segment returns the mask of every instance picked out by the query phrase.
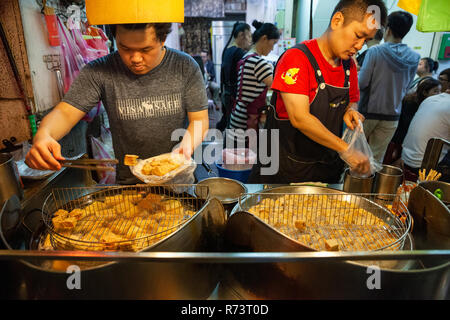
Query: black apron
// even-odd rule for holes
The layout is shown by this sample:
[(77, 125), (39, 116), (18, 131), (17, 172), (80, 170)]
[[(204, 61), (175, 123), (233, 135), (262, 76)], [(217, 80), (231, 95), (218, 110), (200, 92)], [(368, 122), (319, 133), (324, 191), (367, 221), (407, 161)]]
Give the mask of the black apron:
[[(263, 165), (259, 162), (254, 166), (248, 183), (270, 183), (287, 184), (293, 182), (309, 182), (340, 183), (344, 165), (337, 152), (321, 145), (310, 139), (299, 130), (292, 126), (289, 119), (279, 119), (275, 110), (277, 96), (277, 92), (274, 91), (268, 112), (266, 126), (268, 133), (268, 151), (272, 150), (270, 139), (272, 129), (279, 129), (279, 169), (276, 175), (261, 175), (261, 168), (270, 166), (271, 164)], [(300, 50), (305, 53), (314, 70), (318, 87), (316, 95), (310, 106), (310, 113), (320, 120), (325, 127), (338, 137), (342, 136), (344, 114), (349, 103), (349, 90), (350, 60), (343, 61), (345, 76), (344, 87), (336, 87), (326, 84), (316, 60), (305, 44), (298, 44), (289, 50)]]

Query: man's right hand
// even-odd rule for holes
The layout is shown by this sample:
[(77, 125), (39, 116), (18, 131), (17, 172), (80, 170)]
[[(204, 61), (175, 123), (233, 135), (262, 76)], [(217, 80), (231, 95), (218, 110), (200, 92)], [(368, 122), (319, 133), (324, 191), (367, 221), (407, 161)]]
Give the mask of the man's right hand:
[(49, 135), (38, 136), (36, 135), (32, 147), (26, 156), (25, 162), (30, 168), (42, 170), (61, 170), (61, 165), (57, 160), (65, 160), (61, 155), (61, 147), (59, 143)]
[(370, 175), (370, 171), (371, 169), (369, 158), (365, 155), (359, 151), (350, 148), (345, 151), (340, 153), (339, 154), (342, 160), (343, 160), (349, 165), (350, 169), (350, 170), (362, 175)]

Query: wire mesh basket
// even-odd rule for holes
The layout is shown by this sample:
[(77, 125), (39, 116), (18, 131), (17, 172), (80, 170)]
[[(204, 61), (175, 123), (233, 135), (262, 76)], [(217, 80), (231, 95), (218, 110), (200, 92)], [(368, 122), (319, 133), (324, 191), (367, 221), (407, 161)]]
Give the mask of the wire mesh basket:
[(163, 186), (136, 185), (130, 186), (65, 188), (53, 189), (43, 205), (43, 220), (48, 232), (42, 243), (41, 249), (101, 251), (139, 251), (150, 246), (181, 228), (203, 207), (205, 201), (193, 196), (194, 185), (178, 185), (174, 188)]
[(399, 196), (393, 195), (365, 194), (332, 193), (326, 194), (296, 194), (274, 193), (247, 193), (240, 202), (240, 210), (248, 211), (287, 237), (303, 245), (318, 251), (352, 251), (401, 250), (411, 226), (412, 219), (405, 205)]

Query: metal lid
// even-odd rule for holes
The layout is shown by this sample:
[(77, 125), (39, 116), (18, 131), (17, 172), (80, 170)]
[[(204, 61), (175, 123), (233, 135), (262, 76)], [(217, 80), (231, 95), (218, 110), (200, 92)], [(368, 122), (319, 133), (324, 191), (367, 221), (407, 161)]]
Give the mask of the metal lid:
[[(224, 204), (229, 204), (237, 202), (241, 196), (243, 194), (247, 192), (247, 188), (243, 184), (238, 181), (232, 179), (220, 177), (212, 177), (201, 181), (196, 185), (203, 186), (208, 186), (210, 198), (216, 198)], [(196, 188), (195, 191), (196, 195), (202, 198), (206, 199), (209, 195), (203, 194), (207, 191), (201, 191), (206, 189), (204, 188)]]

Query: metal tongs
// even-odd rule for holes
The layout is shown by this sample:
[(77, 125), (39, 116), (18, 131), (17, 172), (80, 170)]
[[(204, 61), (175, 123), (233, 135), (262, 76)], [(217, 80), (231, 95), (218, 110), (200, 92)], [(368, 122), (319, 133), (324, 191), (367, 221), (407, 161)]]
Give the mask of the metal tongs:
[(116, 159), (79, 159), (75, 160), (59, 160), (60, 164), (61, 162), (62, 167), (79, 168), (79, 169), (92, 170), (115, 171), (115, 168), (110, 166), (106, 166), (109, 164), (118, 164), (118, 160)]

